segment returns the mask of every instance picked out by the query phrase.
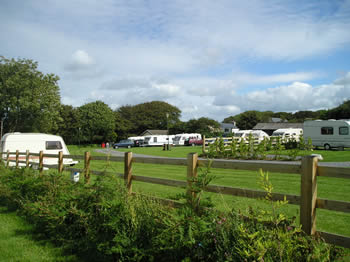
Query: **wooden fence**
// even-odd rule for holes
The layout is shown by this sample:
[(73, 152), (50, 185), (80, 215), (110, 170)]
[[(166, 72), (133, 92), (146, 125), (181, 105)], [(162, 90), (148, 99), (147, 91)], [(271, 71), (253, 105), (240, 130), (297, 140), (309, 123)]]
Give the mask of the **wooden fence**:
[[(131, 152), (126, 152), (124, 156), (91, 156), (89, 152), (85, 152), (85, 156), (75, 155), (63, 155), (61, 151), (58, 155), (40, 153), (36, 154), (27, 152), (23, 153), (17, 151), (1, 153), (7, 167), (10, 162), (15, 162), (16, 168), (21, 164), (29, 167), (32, 162), (29, 156), (35, 156), (39, 157), (38, 168), (42, 175), (44, 167), (53, 168), (57, 168), (59, 172), (67, 171), (83, 173), (85, 182), (89, 184), (90, 174), (94, 174), (98, 175), (105, 172), (90, 170), (90, 161), (95, 160), (124, 162), (124, 174), (116, 174), (124, 180), (129, 193), (132, 193), (132, 182), (136, 181), (169, 186), (187, 188), (189, 194), (192, 192), (191, 187), (191, 183), (197, 175), (197, 168), (201, 165), (207, 166), (210, 160), (204, 159), (199, 159), (196, 153), (189, 154), (187, 158), (174, 158), (144, 157), (134, 157)], [(350, 202), (341, 201), (317, 198), (317, 177), (319, 176), (350, 179), (350, 168), (340, 167), (319, 166), (317, 157), (311, 156), (305, 156), (300, 163), (296, 163), (286, 162), (280, 163), (265, 161), (214, 160), (210, 163), (212, 168), (218, 168), (238, 170), (249, 170), (256, 171), (260, 169), (264, 171), (281, 173), (285, 174), (294, 173), (301, 175), (301, 196), (295, 195), (276, 193), (272, 193), (272, 199), (277, 201), (287, 199), (290, 204), (296, 204), (300, 206), (300, 221), (302, 228), (307, 234), (312, 235), (318, 233), (329, 243), (345, 247), (350, 248), (350, 237), (324, 232), (316, 231), (316, 209), (323, 209), (348, 213), (350, 212)], [(137, 175), (132, 175), (132, 167), (133, 163), (143, 163), (187, 166), (187, 182), (160, 178), (154, 178)], [(257, 199), (265, 197), (266, 192), (257, 190), (246, 189), (223, 186), (210, 185), (205, 188), (205, 191), (210, 192)], [(84, 169), (80, 169), (63, 166), (63, 158), (70, 158), (84, 160)], [(53, 157), (57, 159), (57, 165), (53, 166), (44, 165), (44, 158)], [(176, 202), (162, 199), (163, 202), (176, 206)], [(25, 160), (20, 160), (20, 155), (25, 155)], [(10, 155), (15, 156), (12, 161)]]

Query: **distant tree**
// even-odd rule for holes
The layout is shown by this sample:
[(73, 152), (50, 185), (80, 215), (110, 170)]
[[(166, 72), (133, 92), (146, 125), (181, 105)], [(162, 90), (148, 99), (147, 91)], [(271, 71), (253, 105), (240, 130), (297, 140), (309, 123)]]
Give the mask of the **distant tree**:
[(299, 111), (295, 113), (294, 113), (291, 119), (290, 118), (290, 122), (296, 122), (301, 123), (303, 122), (307, 119), (316, 119), (320, 117), (320, 114), (318, 112), (310, 111)]
[(58, 134), (63, 137), (64, 141), (68, 144), (78, 144), (80, 141), (80, 134), (81, 128), (79, 124), (79, 120), (78, 111), (77, 109), (70, 105), (61, 105), (59, 111), (60, 115), (59, 119), (57, 123), (58, 125)]
[(220, 128), (220, 123), (215, 120), (209, 118), (203, 117), (202, 117), (198, 119), (192, 119), (188, 121), (185, 125), (186, 129), (184, 130), (188, 133), (198, 133), (202, 134), (206, 136), (210, 136), (214, 134), (218, 134), (221, 133)]
[(223, 122), (226, 123), (232, 123), (232, 121), (235, 121), (238, 128), (242, 130), (252, 129), (257, 123), (264, 122), (269, 122), (271, 119), (271, 117), (275, 117), (273, 112), (271, 111), (267, 111), (261, 112), (253, 110), (249, 111), (246, 111), (237, 115), (228, 117), (229, 118), (225, 118)]
[(84, 105), (78, 108), (79, 125), (81, 128), (81, 137), (82, 141), (93, 143), (100, 143), (104, 141), (113, 141), (116, 139), (115, 126), (115, 116), (113, 111), (108, 105), (101, 101), (96, 101)]
[(277, 113), (273, 113), (272, 117), (274, 117), (282, 119), (284, 121), (288, 121), (292, 119), (293, 118), (293, 114), (292, 113), (284, 112), (275, 112)]
[(4, 128), (5, 132), (11, 132), (15, 131), (26, 132), (35, 132), (56, 133), (57, 129), (57, 121), (59, 117), (60, 101), (59, 88), (57, 82), (60, 78), (53, 74), (44, 74), (37, 70), (39, 63), (26, 59), (10, 59), (0, 56), (0, 118), (4, 120)]
[[(139, 134), (135, 133), (132, 133), (131, 130), (133, 129), (133, 125), (131, 121), (127, 117), (123, 117), (121, 113), (119, 111), (115, 111), (114, 113), (115, 123), (115, 131), (118, 136), (118, 139), (125, 139), (130, 136), (136, 136)], [(126, 115), (127, 108), (126, 106), (124, 112)]]
[(169, 104), (165, 102), (157, 101), (152, 101), (154, 102), (149, 102), (132, 106), (129, 105), (120, 107), (117, 111), (122, 119), (128, 120), (131, 125), (127, 132), (131, 134), (139, 134), (148, 129), (159, 129), (166, 130), (168, 125), (169, 128), (175, 124), (179, 122), (181, 111), (176, 107)]
[(337, 107), (334, 108), (328, 111), (326, 114), (327, 119), (350, 119), (350, 100), (347, 100)]
[(169, 125), (169, 134), (175, 135), (176, 134), (185, 133), (186, 131), (186, 122), (180, 121), (176, 121), (178, 122), (172, 123)]

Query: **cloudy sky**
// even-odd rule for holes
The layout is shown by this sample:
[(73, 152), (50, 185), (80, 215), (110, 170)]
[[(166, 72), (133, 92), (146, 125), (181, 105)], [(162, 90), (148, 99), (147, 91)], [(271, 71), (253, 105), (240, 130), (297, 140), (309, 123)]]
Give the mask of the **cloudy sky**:
[(62, 103), (77, 106), (100, 99), (114, 109), (124, 105), (130, 105), (157, 100), (164, 101), (176, 106), (182, 111), (182, 119), (208, 117), (221, 121), (227, 117), (248, 110), (296, 111), (325, 109), (335, 107), (350, 97), (350, 0), (311, 0), (307, 1), (289, 0), (250, 1), (220, 0), (173, 0), (169, 1), (155, 0), (2, 0), (0, 11), (0, 54), (8, 58), (26, 58), (38, 61), (41, 72), (58, 74)]

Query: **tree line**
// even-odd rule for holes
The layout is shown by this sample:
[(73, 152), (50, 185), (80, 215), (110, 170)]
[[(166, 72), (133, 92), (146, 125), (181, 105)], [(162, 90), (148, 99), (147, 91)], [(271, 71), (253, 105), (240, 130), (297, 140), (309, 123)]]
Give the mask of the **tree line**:
[(223, 120), (224, 123), (229, 123), (235, 121), (238, 127), (243, 130), (248, 129), (252, 129), (257, 123), (266, 122), (270, 122), (274, 118), (279, 118), (281, 121), (293, 123), (302, 123), (306, 120), (319, 119), (323, 120), (332, 119), (350, 119), (350, 100), (347, 100), (335, 108), (315, 111), (299, 111), (294, 113), (286, 112), (278, 112), (266, 111), (262, 112), (253, 110), (243, 112), (237, 115), (228, 117)]
[[(59, 77), (53, 74), (44, 74), (38, 70), (38, 63), (29, 59), (10, 59), (0, 56), (0, 119), (3, 125), (3, 134), (9, 132), (41, 132), (61, 135), (68, 144), (99, 143), (103, 141), (114, 141), (131, 136), (136, 136), (148, 129), (169, 130), (169, 134), (186, 133), (200, 133), (206, 135), (220, 135), (219, 129), (220, 123), (215, 120), (204, 117), (187, 121), (180, 121), (181, 109), (162, 101), (155, 101), (134, 105), (126, 105), (113, 110), (102, 101), (91, 102), (78, 107), (61, 104), (60, 91), (58, 84)], [(326, 119), (330, 118), (339, 119), (350, 118), (350, 99), (338, 107), (329, 110), (311, 111), (302, 111), (294, 113), (279, 112), (275, 113), (271, 111), (262, 112), (256, 111), (247, 111), (237, 115), (225, 118), (223, 122), (227, 123), (235, 121), (239, 129), (249, 129), (259, 122), (266, 122), (272, 117), (277, 117), (290, 122), (302, 122), (308, 118)]]

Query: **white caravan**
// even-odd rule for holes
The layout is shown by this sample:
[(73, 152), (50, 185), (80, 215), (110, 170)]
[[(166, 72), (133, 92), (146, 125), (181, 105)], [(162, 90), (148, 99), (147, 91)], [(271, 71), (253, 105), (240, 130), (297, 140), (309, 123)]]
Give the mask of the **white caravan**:
[(165, 144), (169, 144), (173, 145), (173, 140), (175, 136), (173, 135), (153, 135), (151, 136), (145, 136), (144, 142), (143, 146), (161, 146)]
[(190, 139), (194, 139), (201, 140), (202, 138), (201, 134), (197, 133), (185, 133), (181, 134), (176, 134), (174, 140), (174, 145), (185, 145), (185, 141)]
[(304, 121), (304, 138), (306, 141), (310, 138), (312, 141), (312, 145), (316, 147), (322, 147), (327, 150), (337, 147), (342, 149), (345, 147), (350, 147), (350, 131), (349, 133), (350, 125), (350, 120), (315, 120), (311, 121)]
[(134, 137), (128, 137), (128, 139), (133, 141), (140, 140), (145, 140), (145, 137), (143, 136), (138, 136)]
[(282, 138), (280, 139), (287, 141), (291, 139), (295, 139), (298, 143), (300, 139), (300, 138), (303, 134), (303, 129), (301, 128), (288, 128), (284, 129), (278, 129), (273, 132), (272, 136), (278, 136)]
[(234, 133), (234, 137), (240, 142), (240, 141), (248, 139), (249, 135), (250, 134), (254, 131), (252, 130), (240, 130)]
[[(264, 139), (268, 139), (270, 138), (268, 134), (265, 132), (261, 130), (255, 130), (251, 132), (252, 135), (254, 140), (255, 140), (259, 143), (261, 143)], [(249, 134), (248, 135), (249, 137)]]
[[(0, 149), (3, 153), (2, 158), (5, 159), (7, 154), (5, 153), (8, 151), (12, 153), (18, 151), (25, 154), (28, 149), (30, 153), (38, 153), (42, 150), (44, 154), (53, 154), (57, 155), (61, 150), (65, 156), (70, 154), (62, 137), (54, 135), (38, 133), (24, 133), (16, 132), (14, 133), (8, 133), (3, 136), (1, 140), (1, 149)], [(44, 157), (44, 165), (58, 165), (58, 158), (52, 157)], [(65, 158), (64, 157), (63, 162), (64, 165), (75, 165), (79, 161), (73, 161), (73, 159)], [(37, 156), (30, 156), (30, 162), (39, 163), (39, 157)], [(20, 155), (19, 160), (21, 161), (25, 161), (26, 157), (25, 155)], [(10, 160), (15, 160), (15, 155), (10, 153)], [(13, 166), (16, 164), (13, 162), (9, 162), (9, 165)], [(25, 163), (19, 163), (20, 166), (25, 166)]]

